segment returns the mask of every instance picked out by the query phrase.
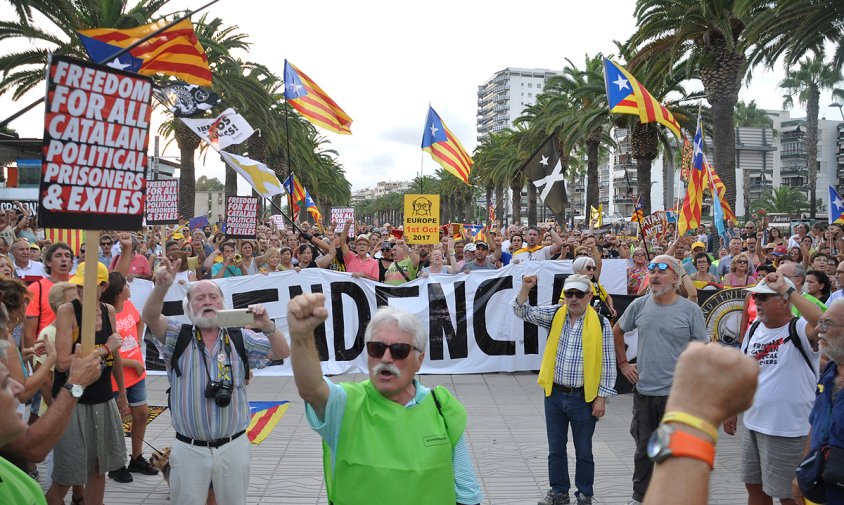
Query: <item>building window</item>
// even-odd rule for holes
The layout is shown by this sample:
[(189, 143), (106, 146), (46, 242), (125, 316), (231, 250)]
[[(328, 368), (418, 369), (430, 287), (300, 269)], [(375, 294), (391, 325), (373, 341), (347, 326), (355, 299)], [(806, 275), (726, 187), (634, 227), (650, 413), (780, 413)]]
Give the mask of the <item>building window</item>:
[(528, 93), (528, 98), (531, 98), (532, 97), (532, 93)]
[(528, 88), (532, 88), (533, 86), (533, 84), (532, 83), (528, 83)]

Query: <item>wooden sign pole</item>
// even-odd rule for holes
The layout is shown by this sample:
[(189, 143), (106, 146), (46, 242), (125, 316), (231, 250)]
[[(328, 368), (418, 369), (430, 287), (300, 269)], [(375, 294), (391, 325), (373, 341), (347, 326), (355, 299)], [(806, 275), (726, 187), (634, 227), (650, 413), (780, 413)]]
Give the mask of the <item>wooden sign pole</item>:
[(99, 260), (98, 256), (100, 236), (100, 230), (86, 230), (86, 247), (83, 276), (84, 280), (82, 306), (82, 324), (80, 332), (83, 354), (88, 354), (95, 349), (95, 322), (98, 286), (98, 266)]

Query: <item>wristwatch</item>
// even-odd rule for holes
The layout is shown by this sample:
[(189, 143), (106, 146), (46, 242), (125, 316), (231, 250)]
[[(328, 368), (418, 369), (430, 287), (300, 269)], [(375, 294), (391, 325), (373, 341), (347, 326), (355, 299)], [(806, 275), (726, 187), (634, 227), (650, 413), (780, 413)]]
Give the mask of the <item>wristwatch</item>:
[(662, 462), (672, 457), (688, 457), (704, 461), (709, 465), (710, 469), (714, 468), (715, 448), (713, 443), (681, 430), (669, 424), (661, 424), (652, 435), (648, 443), (647, 452), (650, 459), (656, 463)]
[(791, 295), (797, 290), (793, 287), (789, 287), (784, 296), (783, 297), (786, 301), (790, 299)]
[(84, 391), (84, 387), (80, 385), (74, 384), (66, 383), (62, 386), (69, 391), (73, 397), (79, 399), (83, 395)]

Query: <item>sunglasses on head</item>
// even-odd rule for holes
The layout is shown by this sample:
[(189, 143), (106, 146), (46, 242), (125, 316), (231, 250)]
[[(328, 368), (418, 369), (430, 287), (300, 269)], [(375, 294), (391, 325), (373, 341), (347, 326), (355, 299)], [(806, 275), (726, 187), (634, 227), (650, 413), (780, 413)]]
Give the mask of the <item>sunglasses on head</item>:
[(587, 293), (576, 290), (572, 290), (564, 292), (564, 297), (567, 298), (571, 298), (575, 297), (578, 299), (583, 299), (586, 294)]
[(648, 270), (651, 271), (657, 270), (657, 269), (661, 272), (665, 272), (665, 271), (670, 269), (670, 266), (666, 263), (659, 263), (651, 262), (648, 266)]
[(371, 358), (380, 358), (384, 355), (385, 351), (389, 348), (392, 359), (401, 360), (407, 358), (407, 357), (412, 349), (423, 353), (423, 351), (410, 344), (402, 343), (394, 343), (388, 345), (382, 342), (366, 342), (367, 353)]

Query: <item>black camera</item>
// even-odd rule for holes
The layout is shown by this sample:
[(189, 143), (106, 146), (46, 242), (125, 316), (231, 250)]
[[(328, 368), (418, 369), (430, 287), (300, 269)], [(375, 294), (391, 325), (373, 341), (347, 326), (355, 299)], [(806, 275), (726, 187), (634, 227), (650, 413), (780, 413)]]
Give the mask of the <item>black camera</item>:
[(232, 382), (228, 380), (215, 381), (211, 380), (207, 385), (205, 391), (205, 398), (213, 398), (217, 406), (223, 408), (228, 407), (231, 401), (232, 391), (233, 389)]

